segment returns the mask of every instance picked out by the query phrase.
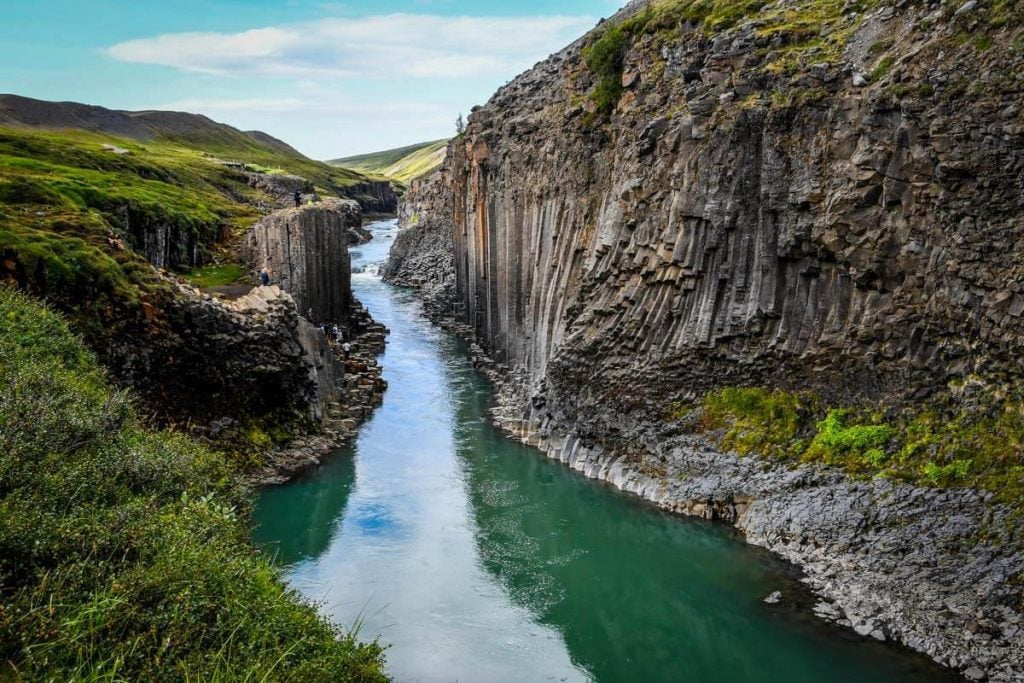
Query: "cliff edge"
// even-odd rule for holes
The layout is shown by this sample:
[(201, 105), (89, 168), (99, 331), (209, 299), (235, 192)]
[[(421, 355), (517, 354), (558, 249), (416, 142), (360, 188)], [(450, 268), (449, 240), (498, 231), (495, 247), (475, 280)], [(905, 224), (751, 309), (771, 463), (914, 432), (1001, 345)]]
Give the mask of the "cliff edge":
[(819, 613), (872, 637), (902, 641), (975, 679), (1021, 680), (1024, 675), (1021, 584), (1024, 568), (1018, 504), (1022, 402), (1020, 353), (1024, 344), (1024, 113), (1024, 43), (1021, 12), (1007, 3), (908, 2), (634, 3), (584, 38), (520, 76), (471, 114), (466, 134), (451, 142), (443, 171), (405, 196), (409, 243), (423, 235), (423, 248), (398, 241), (395, 270), (440, 252), (429, 225), (451, 230), (456, 294), (449, 304), (486, 352), (505, 369), (498, 419), (506, 428), (591, 477), (603, 479), (674, 511), (722, 518), (800, 566), (823, 599)]

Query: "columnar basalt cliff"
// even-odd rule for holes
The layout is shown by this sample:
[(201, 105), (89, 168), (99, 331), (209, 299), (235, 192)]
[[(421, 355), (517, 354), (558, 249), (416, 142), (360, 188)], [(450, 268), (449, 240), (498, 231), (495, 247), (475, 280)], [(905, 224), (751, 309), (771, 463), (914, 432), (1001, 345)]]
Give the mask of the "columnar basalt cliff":
[[(636, 3), (580, 41), (517, 78), (469, 117), (468, 131), (453, 142), (436, 187), (413, 187), (403, 213), (409, 243), (397, 242), (396, 272), (429, 262), (440, 244), (419, 225), (451, 227), (457, 292), (450, 308), (460, 310), (482, 348), (508, 370), (497, 417), (507, 428), (592, 477), (605, 479), (678, 512), (707, 515), (706, 499), (730, 492), (738, 506), (730, 516), (752, 541), (774, 549), (804, 567), (810, 583), (831, 602), (820, 611), (875, 637), (896, 638), (977, 679), (1022, 680), (1024, 671), (1020, 584), (1024, 561), (1014, 515), (985, 492), (928, 490), (886, 482), (857, 482), (828, 470), (743, 460), (717, 452), (664, 419), (674, 402), (691, 400), (719, 387), (759, 385), (813, 391), (832, 404), (907, 405), (968, 379), (994, 392), (1011, 391), (1022, 375), (1019, 359), (1024, 343), (1024, 49), (988, 50), (1021, 38), (984, 3), (865, 3), (842, 12), (775, 2), (721, 25), (686, 8), (676, 13)], [(995, 519), (1003, 531), (980, 540)]]
[(419, 289), (429, 312), (440, 315), (452, 315), (455, 298), (455, 283), (453, 226), (450, 213), (440, 209), (451, 204), (452, 195), (447, 176), (442, 172), (413, 182), (407, 200), (400, 205), (399, 220), (402, 229), (392, 247), (389, 258), (382, 271), (383, 280), (392, 284)]
[(351, 308), (350, 282), (351, 278), (348, 248), (348, 228), (361, 224), (361, 213), (357, 204), (350, 200), (328, 200), (275, 213), (263, 219), (248, 232), (243, 250), (246, 259), (255, 271), (265, 267), (271, 272), (273, 282), (293, 296), (301, 313), (313, 323), (337, 323), (345, 320)]

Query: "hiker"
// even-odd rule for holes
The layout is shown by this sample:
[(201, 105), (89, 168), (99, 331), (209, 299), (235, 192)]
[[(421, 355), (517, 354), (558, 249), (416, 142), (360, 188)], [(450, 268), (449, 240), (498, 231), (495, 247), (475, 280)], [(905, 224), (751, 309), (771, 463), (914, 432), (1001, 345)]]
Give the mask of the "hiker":
[(259, 278), (260, 278), (261, 285), (265, 287), (269, 286), (271, 281), (270, 274), (267, 268), (263, 267), (260, 272)]
[(351, 351), (351, 344), (347, 341), (342, 344), (342, 350), (344, 355), (344, 359), (347, 361), (349, 360)]
[(302, 201), (302, 195), (300, 191), (296, 190), (294, 194), (294, 200), (296, 209), (297, 208), (301, 207)]
[(331, 329), (331, 338), (335, 344), (339, 343), (341, 339), (341, 334), (339, 329), (337, 325), (333, 325)]

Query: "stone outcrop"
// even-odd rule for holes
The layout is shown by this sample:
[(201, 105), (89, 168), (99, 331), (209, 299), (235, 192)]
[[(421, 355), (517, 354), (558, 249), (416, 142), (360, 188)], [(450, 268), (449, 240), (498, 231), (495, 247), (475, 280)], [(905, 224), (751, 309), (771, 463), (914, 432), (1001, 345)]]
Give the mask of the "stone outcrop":
[(294, 205), (294, 196), (296, 192), (305, 195), (313, 193), (315, 186), (307, 179), (293, 174), (281, 173), (266, 173), (246, 172), (249, 187), (259, 190), (273, 198), (281, 207)]
[(345, 195), (357, 201), (365, 212), (369, 214), (388, 215), (394, 214), (397, 210), (399, 202), (398, 197), (391, 182), (387, 180), (367, 180), (345, 188)]
[[(942, 11), (937, 3), (916, 2), (842, 18), (846, 40), (841, 58), (816, 62), (808, 54), (794, 74), (767, 67), (799, 34), (766, 37), (762, 24), (746, 21), (713, 36), (686, 22), (631, 38), (623, 54), (620, 97), (606, 117), (589, 97), (597, 80), (584, 64), (585, 38), (515, 79), (469, 117), (467, 133), (452, 142), (442, 173), (408, 193), (392, 276), (397, 282), (444, 281), (434, 273), (445, 230), (451, 229), (457, 295), (447, 304), (500, 372), (503, 389), (497, 418), (507, 429), (587, 474), (686, 514), (703, 514), (707, 497), (730, 492), (738, 504), (732, 519), (749, 538), (796, 562), (830, 606), (820, 609), (862, 633), (896, 639), (961, 671), (995, 680), (1023, 679), (1021, 608), (1022, 542), (1008, 511), (973, 491), (930, 491), (882, 482), (853, 482), (834, 472), (737, 459), (660, 423), (670, 404), (721, 386), (758, 384), (815, 391), (830, 401), (913, 402), (969, 375), (997, 391), (1021, 380), (1020, 352), (1024, 346), (1024, 194), (1024, 52), (978, 49), (954, 37), (980, 25), (970, 12)], [(995, 522), (1004, 530), (980, 541)], [(635, 2), (615, 22), (641, 9)]]
[(425, 179), (414, 181), (408, 201), (402, 203), (399, 214), (400, 231), (391, 249), (389, 258), (382, 270), (383, 281), (396, 285), (418, 289), (429, 313), (442, 316), (452, 314), (455, 297), (455, 281), (453, 227), (450, 215), (435, 209), (451, 201), (451, 192), (443, 174), (439, 173)]
[(346, 319), (351, 307), (350, 281), (351, 277), (348, 249), (348, 228), (361, 223), (361, 214), (357, 204), (350, 200), (326, 200), (322, 202), (274, 213), (258, 222), (246, 235), (243, 251), (245, 259), (256, 272), (266, 266), (271, 272), (272, 281), (293, 296), (302, 315), (314, 323), (339, 323)]
[(300, 437), (272, 454), (264, 466), (251, 474), (248, 481), (259, 486), (285, 484), (299, 474), (318, 466), (341, 444), (353, 437), (358, 428), (382, 401), (387, 384), (382, 378), (382, 369), (377, 359), (384, 351), (388, 330), (373, 320), (365, 309), (357, 303), (348, 320), (349, 339), (351, 346), (350, 358), (344, 359), (340, 348), (326, 341), (324, 331), (300, 320), (299, 340), (305, 351), (312, 377), (318, 385), (319, 402), (313, 407), (321, 428), (314, 433)]
[(119, 371), (142, 376), (135, 383), (149, 404), (161, 406), (171, 416), (189, 415), (196, 425), (224, 424), (225, 420), (236, 422), (247, 417), (264, 417), (284, 422), (299, 418), (317, 420), (324, 410), (323, 403), (328, 397), (322, 390), (312, 359), (318, 355), (313, 344), (303, 345), (299, 329), (306, 324), (299, 316), (293, 299), (278, 287), (259, 288), (236, 301), (226, 302), (206, 295), (187, 285), (175, 284), (175, 296), (159, 312), (164, 332), (145, 346), (125, 355), (135, 367), (120, 367)]

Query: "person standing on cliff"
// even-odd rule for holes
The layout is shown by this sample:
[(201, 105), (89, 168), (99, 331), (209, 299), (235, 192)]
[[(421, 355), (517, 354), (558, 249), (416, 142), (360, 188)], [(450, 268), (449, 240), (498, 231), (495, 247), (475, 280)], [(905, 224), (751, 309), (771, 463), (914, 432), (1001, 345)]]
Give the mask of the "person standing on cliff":
[(342, 344), (342, 349), (345, 361), (349, 361), (351, 350), (351, 344), (347, 341)]
[(269, 286), (271, 281), (270, 274), (267, 268), (263, 267), (260, 272), (260, 279), (261, 285), (265, 287)]
[(297, 208), (301, 207), (302, 201), (302, 195), (300, 191), (296, 190), (294, 194), (294, 200), (296, 209)]

